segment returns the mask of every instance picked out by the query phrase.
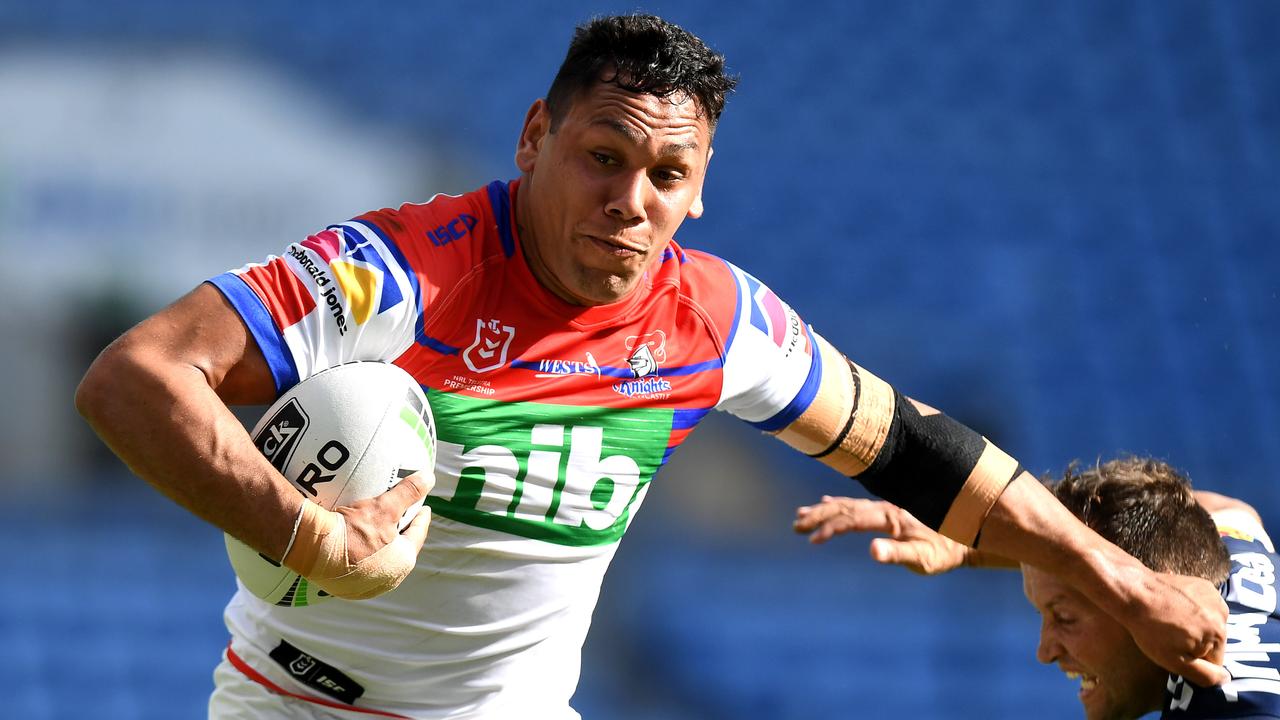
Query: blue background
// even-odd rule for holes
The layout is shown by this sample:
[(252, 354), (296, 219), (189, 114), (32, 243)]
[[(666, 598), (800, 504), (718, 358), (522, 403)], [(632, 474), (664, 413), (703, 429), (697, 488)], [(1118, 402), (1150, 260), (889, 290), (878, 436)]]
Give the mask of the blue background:
[[(840, 349), (903, 390), (979, 429), (1038, 473), (1127, 452), (1158, 455), (1189, 471), (1197, 485), (1245, 497), (1269, 520), (1280, 515), (1273, 470), (1280, 462), (1275, 359), (1280, 347), (1280, 4), (1271, 1), (1027, 0), (789, 3), (397, 3), (225, 2), (202, 4), (134, 1), (0, 3), (0, 44), (116, 50), (159, 60), (181, 48), (211, 49), (270, 67), (368, 124), (421, 138), (451, 164), (454, 186), (409, 188), (387, 206), (514, 176), (511, 154), (525, 109), (546, 90), (575, 24), (593, 13), (644, 9), (679, 22), (722, 52), (742, 79), (717, 132), (703, 218), (681, 229), (682, 243), (723, 254), (762, 278)], [(858, 487), (732, 422), (714, 420), (661, 475), (605, 583), (575, 705), (589, 718), (1078, 718), (1074, 684), (1032, 659), (1037, 622), (1013, 573), (920, 578), (869, 562), (862, 537), (812, 549), (788, 530), (794, 507), (826, 493), (860, 494)], [(219, 535), (105, 460), (56, 492), (24, 492), (0, 510), (0, 540), (11, 568), (0, 582), (0, 663), (11, 686), (0, 695), (0, 716), (28, 718), (200, 716), (225, 636), (219, 613), (232, 588)], [(262, 237), (257, 260), (296, 238)], [(19, 112), (20, 97), (0, 102)]]

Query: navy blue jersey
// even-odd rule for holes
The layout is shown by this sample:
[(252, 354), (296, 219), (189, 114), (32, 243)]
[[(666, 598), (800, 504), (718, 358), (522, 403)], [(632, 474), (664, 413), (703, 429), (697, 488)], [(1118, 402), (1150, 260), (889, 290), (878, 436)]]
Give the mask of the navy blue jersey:
[(1280, 718), (1280, 617), (1277, 613), (1276, 569), (1280, 561), (1264, 531), (1256, 522), (1237, 513), (1230, 513), (1228, 517), (1215, 517), (1231, 558), (1231, 573), (1223, 591), (1230, 610), (1225, 666), (1232, 678), (1224, 686), (1206, 689), (1188, 683), (1178, 676), (1170, 676), (1166, 689), (1164, 711), (1160, 718), (1185, 719), (1243, 720), (1249, 718)]

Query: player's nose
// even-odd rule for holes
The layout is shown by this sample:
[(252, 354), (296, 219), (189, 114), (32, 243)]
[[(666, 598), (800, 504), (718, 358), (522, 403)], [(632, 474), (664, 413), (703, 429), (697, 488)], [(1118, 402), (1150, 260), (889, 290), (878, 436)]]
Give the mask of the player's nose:
[(1057, 661), (1063, 655), (1061, 645), (1050, 630), (1042, 628), (1038, 642), (1036, 656), (1038, 661), (1045, 664), (1051, 664)]
[(649, 179), (643, 171), (636, 171), (616, 174), (610, 186), (606, 209), (606, 213), (625, 224), (632, 224), (645, 220), (645, 204), (649, 187)]

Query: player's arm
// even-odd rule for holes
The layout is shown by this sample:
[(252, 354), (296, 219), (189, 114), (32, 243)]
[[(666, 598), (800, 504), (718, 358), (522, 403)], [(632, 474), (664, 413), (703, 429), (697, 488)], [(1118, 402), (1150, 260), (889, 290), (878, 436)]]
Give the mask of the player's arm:
[[(380, 588), (363, 582), (388, 583), (387, 572), (407, 574), (425, 538), (429, 513), (398, 537), (395, 527), (404, 509), (423, 500), (426, 485), (412, 478), (382, 496), (332, 513), (306, 501), (260, 453), (227, 404), (268, 404), (277, 392), (268, 365), (245, 323), (214, 286), (205, 283), (170, 306), (143, 321), (108, 346), (91, 365), (75, 393), (76, 407), (100, 437), (134, 472), (184, 508), (304, 575), (321, 579), (321, 587), (347, 597), (364, 596)], [(346, 575), (342, 582), (325, 582)]]
[(810, 543), (821, 544), (838, 535), (853, 533), (878, 533), (886, 536), (873, 539), (868, 547), (872, 558), (883, 564), (900, 565), (921, 575), (937, 575), (962, 567), (1017, 569), (1021, 566), (1017, 562), (960, 544), (926, 526), (907, 511), (887, 501), (845, 497), (824, 496), (819, 503), (798, 508), (793, 526), (797, 532), (809, 534)]
[(1201, 605), (1083, 525), (1012, 458), (979, 434), (930, 407), (906, 398), (885, 382), (846, 359), (825, 341), (817, 338), (823, 373), (813, 401), (796, 419), (777, 433), (781, 440), (862, 483), (873, 493), (907, 510), (921, 522), (956, 541), (1014, 561), (1034, 565), (1067, 581), (1127, 627), (1143, 651), (1165, 668), (1202, 684), (1213, 684), (1223, 673), (1204, 657), (1220, 663), (1225, 642), (1226, 607)]
[(1210, 491), (1202, 490), (1195, 490), (1193, 494), (1197, 502), (1212, 516), (1217, 516), (1232, 513), (1241, 513), (1248, 517), (1260, 527), (1262, 526), (1262, 519), (1256, 510), (1250, 505), (1238, 499)]

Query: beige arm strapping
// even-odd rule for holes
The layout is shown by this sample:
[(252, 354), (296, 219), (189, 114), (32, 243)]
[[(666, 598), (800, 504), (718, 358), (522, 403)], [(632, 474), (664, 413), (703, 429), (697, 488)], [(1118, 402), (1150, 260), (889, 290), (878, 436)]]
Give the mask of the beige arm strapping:
[[(790, 425), (776, 434), (780, 439), (847, 476), (856, 477), (864, 473), (879, 456), (892, 429), (899, 397), (888, 383), (850, 361), (821, 337), (816, 342), (822, 361), (822, 378), (818, 393), (809, 408)], [(964, 544), (973, 545), (990, 510), (1005, 487), (1019, 471), (1017, 461), (982, 437), (985, 446), (953, 498), (940, 526), (941, 533)], [(940, 414), (937, 410), (909, 398), (912, 408), (903, 409), (912, 418), (930, 418), (936, 423)], [(960, 428), (969, 433), (973, 431), (956, 424), (952, 428)], [(912, 482), (928, 480), (913, 477)]]
[[(328, 511), (312, 501), (304, 501), (293, 546), (283, 559), (283, 564), (334, 596), (349, 599), (368, 599), (392, 590), (406, 578), (416, 564), (417, 549), (406, 535), (400, 534), (389, 544), (355, 564), (348, 561), (345, 517), (340, 513)], [(426, 522), (430, 515), (430, 507), (423, 506), (414, 522)]]

